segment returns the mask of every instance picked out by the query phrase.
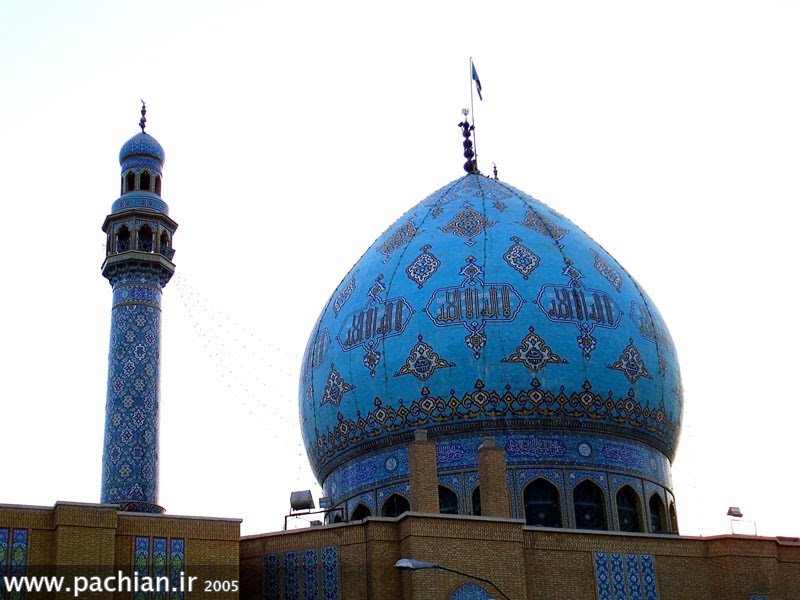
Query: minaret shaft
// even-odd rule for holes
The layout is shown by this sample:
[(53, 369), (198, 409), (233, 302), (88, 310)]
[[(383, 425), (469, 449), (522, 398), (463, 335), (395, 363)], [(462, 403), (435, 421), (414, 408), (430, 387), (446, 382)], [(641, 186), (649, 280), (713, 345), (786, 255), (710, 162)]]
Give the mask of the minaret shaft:
[(113, 300), (109, 358), (101, 502), (120, 504), (122, 509), (140, 512), (163, 512), (158, 505), (159, 389), (160, 378), (161, 284), (148, 273), (132, 272), (112, 278)]

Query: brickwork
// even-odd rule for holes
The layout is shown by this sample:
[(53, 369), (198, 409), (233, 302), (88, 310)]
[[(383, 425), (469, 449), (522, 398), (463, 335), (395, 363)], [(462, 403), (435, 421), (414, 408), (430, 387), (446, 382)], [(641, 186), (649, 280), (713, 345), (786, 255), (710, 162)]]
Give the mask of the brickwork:
[[(357, 523), (346, 523), (239, 538), (239, 521), (232, 520), (116, 512), (110, 505), (59, 503), (53, 508), (0, 505), (0, 529), (27, 531), (27, 574), (36, 574), (57, 564), (62, 571), (83, 575), (133, 572), (135, 538), (178, 540), (184, 541), (186, 574), (221, 581), (240, 580), (241, 593), (206, 593), (196, 588), (184, 598), (265, 598), (265, 557), (293, 553), (299, 557), (311, 550), (320, 560), (321, 582), (335, 578), (334, 593), (319, 587), (318, 599), (365, 600), (449, 600), (452, 594), (467, 582), (481, 586), (491, 597), (502, 597), (486, 580), (514, 600), (593, 599), (599, 598), (595, 560), (599, 553), (621, 556), (628, 561), (652, 561), (656, 597), (665, 600), (693, 600), (700, 598), (750, 599), (755, 594), (774, 600), (800, 600), (800, 539), (762, 538), (736, 535), (706, 538), (524, 527), (522, 520), (409, 512), (396, 519), (373, 517)], [(401, 558), (428, 561), (473, 577), (442, 569), (400, 570), (393, 565)], [(92, 598), (130, 598), (131, 594), (92, 594)], [(335, 556), (335, 565), (326, 571), (321, 558)]]
[(438, 513), (439, 507), (436, 444), (428, 440), (426, 431), (418, 430), (415, 434), (414, 441), (410, 443), (408, 451), (409, 455), (410, 505), (412, 511)]
[[(184, 594), (184, 600), (236, 597), (228, 593), (206, 593), (202, 588), (205, 580), (238, 581), (239, 571), (240, 520), (117, 512), (116, 506), (108, 505), (69, 503), (57, 503), (53, 508), (0, 505), (0, 528), (23, 529), (28, 531), (28, 541), (26, 573), (30, 575), (57, 575), (86, 577), (115, 575), (118, 571), (127, 576), (134, 574), (134, 541), (136, 537), (175, 539), (183, 540), (185, 551), (185, 575), (198, 577), (192, 592)], [(131, 598), (131, 593), (98, 593), (90, 595), (92, 599)], [(35, 594), (28, 594), (28, 598), (35, 599)]]
[(514, 600), (567, 600), (599, 598), (594, 563), (595, 553), (617, 554), (637, 560), (652, 557), (655, 575), (654, 591), (661, 600), (695, 600), (699, 598), (749, 599), (754, 594), (766, 595), (770, 600), (800, 600), (800, 541), (732, 536), (713, 538), (692, 538), (669, 535), (635, 534), (523, 527), (523, 521), (497, 518), (408, 513), (396, 519), (370, 518), (362, 522), (242, 538), (240, 563), (252, 566), (253, 579), (243, 582), (243, 598), (263, 598), (263, 557), (273, 553), (338, 545), (340, 560), (340, 599), (354, 600), (449, 600), (452, 594), (468, 581), (481, 586), (491, 597), (502, 598), (489, 583), (440, 569), (400, 570), (393, 566), (401, 557), (430, 562), (493, 582), (505, 595)]
[(494, 438), (486, 437), (477, 452), (478, 469), (481, 501), (481, 515), (488, 516), (511, 518), (511, 511), (509, 489), (506, 477), (507, 469), (504, 449), (496, 446)]

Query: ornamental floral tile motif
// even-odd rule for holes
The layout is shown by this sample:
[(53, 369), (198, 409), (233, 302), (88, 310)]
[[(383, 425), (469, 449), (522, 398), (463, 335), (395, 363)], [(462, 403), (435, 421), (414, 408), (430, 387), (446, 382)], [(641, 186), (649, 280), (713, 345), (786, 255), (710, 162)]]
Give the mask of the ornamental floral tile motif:
[(394, 373), (395, 377), (408, 374), (413, 375), (423, 381), (428, 379), (436, 369), (455, 366), (454, 364), (440, 357), (440, 355), (434, 351), (432, 347), (425, 343), (421, 334), (417, 343), (412, 349), (405, 363), (398, 372)]
[(501, 360), (501, 362), (510, 363), (510, 362), (521, 363), (526, 366), (529, 370), (535, 373), (539, 371), (550, 363), (567, 363), (568, 361), (555, 354), (542, 337), (535, 333), (533, 326), (530, 326), (528, 334), (522, 339), (521, 343), (510, 356)]
[(405, 271), (408, 277), (417, 284), (421, 290), (424, 284), (438, 269), (442, 262), (436, 256), (429, 252), (431, 246), (427, 244), (421, 248), (422, 253), (415, 258)]
[(332, 364), (331, 369), (328, 376), (323, 397), (320, 406), (329, 403), (336, 407), (339, 407), (344, 394), (354, 389), (354, 387), (346, 382)]
[(467, 245), (475, 245), (473, 238), (479, 235), (486, 229), (495, 225), (496, 221), (489, 221), (479, 212), (467, 204), (465, 208), (458, 212), (446, 226), (441, 227), (441, 230), (447, 233), (452, 233), (457, 236), (468, 239)]
[(503, 256), (503, 258), (507, 264), (516, 270), (527, 280), (529, 276), (540, 264), (540, 258), (526, 246), (521, 244), (521, 239), (515, 236), (511, 238), (512, 244)]
[(639, 350), (634, 345), (632, 339), (629, 339), (629, 344), (623, 351), (618, 360), (607, 367), (622, 372), (631, 383), (635, 383), (641, 376), (652, 380), (652, 376), (645, 366)]

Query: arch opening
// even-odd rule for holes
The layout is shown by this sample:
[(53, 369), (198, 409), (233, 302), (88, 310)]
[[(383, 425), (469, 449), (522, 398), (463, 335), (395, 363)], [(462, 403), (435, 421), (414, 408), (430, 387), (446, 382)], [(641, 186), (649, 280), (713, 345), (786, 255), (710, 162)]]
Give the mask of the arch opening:
[(629, 485), (625, 485), (618, 490), (616, 497), (616, 501), (618, 518), (620, 531), (633, 532), (642, 532), (640, 513), (640, 503), (638, 494)]
[(585, 480), (574, 488), (573, 493), (573, 503), (576, 525), (580, 529), (607, 530), (606, 509), (604, 495), (602, 489), (596, 484), (589, 480)]
[(408, 500), (405, 496), (395, 493), (394, 493), (385, 501), (381, 509), (382, 516), (387, 517), (397, 517), (410, 510), (410, 505)]
[(562, 527), (562, 522), (560, 500), (560, 495), (555, 485), (542, 478), (537, 478), (526, 486), (523, 492), (523, 497), (526, 525), (531, 526)]

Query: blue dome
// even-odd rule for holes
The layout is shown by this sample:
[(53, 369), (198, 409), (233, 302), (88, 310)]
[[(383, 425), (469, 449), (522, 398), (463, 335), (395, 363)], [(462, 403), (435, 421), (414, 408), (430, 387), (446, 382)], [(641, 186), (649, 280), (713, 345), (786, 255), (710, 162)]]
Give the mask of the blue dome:
[(670, 488), (669, 464), (675, 453), (682, 412), (682, 391), (677, 357), (671, 337), (653, 302), (618, 262), (572, 222), (534, 198), (496, 179), (471, 173), (441, 188), (403, 215), (366, 251), (331, 296), (315, 325), (305, 353), (300, 382), (300, 416), (305, 445), (316, 476), (337, 503), (382, 481), (402, 481), (405, 449), (415, 429), (424, 429), (437, 440), (455, 440), (438, 448), (439, 470), (471, 468), (475, 460), (464, 457), (478, 447), (482, 435), (492, 435), (505, 447), (510, 466), (563, 468), (570, 465), (628, 475)]
[(128, 140), (122, 147), (119, 154), (119, 158), (120, 164), (124, 166), (125, 160), (130, 157), (136, 156), (156, 158), (163, 166), (165, 158), (165, 153), (162, 147), (156, 139), (144, 132), (140, 132)]

